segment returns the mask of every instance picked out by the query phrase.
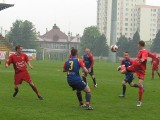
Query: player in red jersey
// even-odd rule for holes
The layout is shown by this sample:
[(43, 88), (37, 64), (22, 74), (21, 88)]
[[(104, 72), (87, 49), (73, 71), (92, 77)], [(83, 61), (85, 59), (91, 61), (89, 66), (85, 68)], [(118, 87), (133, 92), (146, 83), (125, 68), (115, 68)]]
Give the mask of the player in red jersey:
[(144, 41), (140, 41), (138, 45), (139, 51), (136, 57), (136, 60), (134, 60), (132, 65), (126, 68), (122, 66), (121, 66), (120, 70), (121, 68), (121, 73), (125, 74), (127, 72), (134, 72), (136, 73), (138, 78), (139, 78), (139, 85), (138, 83), (139, 89), (139, 97), (137, 105), (138, 107), (141, 106), (142, 102), (142, 96), (144, 92), (143, 82), (144, 80), (146, 68), (147, 58), (148, 57), (154, 58), (155, 56), (151, 53), (147, 51), (144, 47), (145, 47), (145, 43)]
[(154, 72), (156, 71), (160, 79), (159, 67), (158, 69), (159, 63), (159, 59), (156, 53), (153, 54), (156, 56), (156, 57), (152, 59), (151, 63), (152, 67), (152, 81), (154, 78)]
[[(86, 52), (83, 56), (83, 60), (85, 64), (85, 66), (88, 70), (89, 71), (89, 75), (90, 75), (92, 79), (94, 84), (94, 88), (97, 88), (97, 84), (96, 79), (94, 75), (93, 64), (94, 66), (94, 58), (92, 54), (90, 53), (90, 49), (88, 48), (86, 48), (85, 52)], [(86, 74), (83, 70), (82, 73), (82, 78), (85, 83), (87, 83), (86, 79), (87, 75), (87, 72)]]
[(6, 68), (8, 68), (10, 64), (14, 64), (13, 65), (15, 71), (14, 80), (14, 87), (15, 91), (13, 95), (13, 97), (15, 97), (19, 91), (18, 86), (24, 81), (25, 81), (30, 85), (33, 90), (37, 95), (40, 100), (43, 100), (43, 98), (38, 91), (36, 87), (33, 83), (29, 74), (26, 68), (26, 64), (24, 63), (28, 63), (27, 64), (32, 70), (32, 67), (29, 61), (29, 59), (27, 55), (23, 53), (22, 52), (22, 47), (19, 45), (18, 45), (15, 47), (16, 53), (11, 55), (8, 59), (5, 64)]

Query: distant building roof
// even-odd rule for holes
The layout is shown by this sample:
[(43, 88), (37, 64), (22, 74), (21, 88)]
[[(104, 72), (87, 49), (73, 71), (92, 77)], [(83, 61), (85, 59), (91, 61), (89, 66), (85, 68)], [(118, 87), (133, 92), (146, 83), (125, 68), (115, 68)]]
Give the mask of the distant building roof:
[(13, 5), (15, 4), (10, 4), (0, 3), (0, 11), (7, 8), (15, 6)]
[(77, 34), (76, 37), (72, 36), (71, 33), (68, 33), (68, 37), (64, 32), (60, 31), (60, 29), (55, 23), (54, 25), (50, 31), (46, 30), (46, 33), (44, 35), (40, 35), (38, 38), (38, 41), (55, 42), (69, 42), (67, 41), (72, 42), (80, 42), (79, 37)]
[(46, 31), (46, 33), (44, 35), (40, 36), (40, 38), (45, 40), (46, 41), (51, 41), (49, 42), (53, 41), (51, 42), (56, 42), (60, 40), (62, 41), (68, 39), (68, 37), (65, 33), (61, 32), (58, 26), (57, 27), (55, 23), (53, 27), (50, 31)]

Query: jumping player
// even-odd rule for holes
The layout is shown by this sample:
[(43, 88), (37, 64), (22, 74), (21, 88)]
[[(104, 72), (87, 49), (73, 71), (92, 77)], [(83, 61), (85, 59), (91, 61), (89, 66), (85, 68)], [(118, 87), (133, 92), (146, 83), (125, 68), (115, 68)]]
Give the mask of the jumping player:
[(26, 68), (26, 62), (28, 66), (32, 69), (32, 67), (29, 61), (29, 60), (28, 56), (24, 53), (22, 53), (22, 47), (19, 45), (18, 45), (15, 47), (16, 53), (11, 55), (8, 59), (5, 64), (6, 68), (8, 68), (10, 64), (14, 64), (13, 65), (15, 71), (14, 80), (14, 87), (15, 91), (13, 95), (13, 97), (15, 97), (19, 91), (18, 86), (24, 81), (25, 81), (30, 85), (33, 90), (37, 95), (40, 100), (43, 100), (43, 98), (38, 91), (36, 87), (33, 83), (29, 74)]
[[(133, 77), (133, 72), (129, 72), (125, 73), (125, 78), (122, 82), (123, 91), (122, 94), (119, 95), (119, 97), (125, 97), (126, 87), (126, 83), (128, 83), (131, 87), (135, 87), (138, 88), (138, 85), (133, 83), (134, 75)], [(128, 52), (124, 52), (123, 55), (123, 60), (121, 61), (121, 65), (124, 65), (127, 69), (128, 66), (132, 65), (133, 60), (130, 59), (129, 54)]]
[[(79, 69), (82, 68), (87, 74), (88, 72), (88, 71), (84, 65), (83, 60), (79, 59), (78, 58), (78, 53), (77, 49), (72, 49), (71, 52), (72, 58), (69, 58), (64, 64), (63, 71), (66, 72), (67, 72), (67, 81), (70, 87), (71, 85), (72, 89), (77, 91), (76, 94), (79, 101), (80, 106), (82, 107), (86, 107), (87, 110), (93, 110), (93, 109), (90, 105), (91, 95), (89, 86), (85, 83), (83, 82), (79, 74)], [(82, 96), (81, 91), (83, 90), (86, 94), (86, 104), (83, 104)]]
[[(85, 64), (85, 66), (88, 70), (89, 74), (90, 75), (92, 79), (94, 84), (94, 88), (96, 88), (97, 87), (96, 78), (95, 78), (93, 69), (94, 61), (93, 55), (90, 53), (90, 49), (88, 48), (86, 48), (85, 53), (87, 53), (83, 55), (83, 60)], [(85, 83), (87, 83), (86, 79), (87, 75), (88, 74), (84, 71), (82, 71), (82, 78)]]
[(142, 104), (142, 98), (144, 91), (143, 83), (145, 75), (146, 68), (147, 58), (148, 57), (154, 58), (154, 55), (146, 50), (144, 47), (145, 47), (145, 42), (143, 41), (139, 41), (138, 46), (139, 51), (137, 55), (136, 60), (134, 60), (132, 65), (126, 68), (123, 66), (121, 66), (121, 73), (125, 74), (127, 72), (134, 72), (136, 73), (138, 78), (139, 78), (139, 85), (138, 83), (139, 89), (139, 97), (137, 105), (139, 108)]
[(159, 70), (158, 66), (159, 68), (159, 59), (156, 53), (153, 54), (156, 56), (156, 57), (152, 59), (151, 63), (152, 67), (152, 80), (154, 80), (154, 74), (155, 70), (157, 74), (158, 74), (158, 75), (160, 79), (160, 74), (158, 70)]

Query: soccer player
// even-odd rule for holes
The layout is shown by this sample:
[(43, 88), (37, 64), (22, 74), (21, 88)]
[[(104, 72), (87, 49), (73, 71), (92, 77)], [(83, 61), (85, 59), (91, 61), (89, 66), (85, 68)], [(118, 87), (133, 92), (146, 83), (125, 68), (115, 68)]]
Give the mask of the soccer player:
[(158, 70), (159, 70), (158, 66), (159, 68), (159, 59), (156, 53), (153, 54), (156, 56), (156, 57), (152, 59), (151, 63), (152, 67), (152, 80), (154, 80), (154, 72), (156, 71), (160, 79), (160, 74)]
[(8, 68), (10, 64), (14, 64), (13, 65), (15, 71), (14, 80), (14, 87), (15, 91), (13, 95), (13, 97), (15, 97), (19, 91), (18, 86), (24, 81), (25, 81), (30, 85), (33, 90), (37, 95), (40, 100), (43, 100), (43, 98), (38, 91), (36, 87), (32, 81), (30, 76), (26, 68), (26, 62), (28, 66), (32, 69), (32, 67), (29, 61), (29, 60), (28, 56), (24, 53), (22, 53), (22, 47), (19, 45), (18, 44), (15, 48), (16, 52), (17, 53), (13, 54), (10, 56), (9, 57), (5, 64), (6, 68)]
[[(87, 110), (93, 110), (93, 109), (90, 105), (91, 95), (89, 86), (85, 83), (83, 82), (79, 74), (79, 69), (82, 68), (87, 74), (88, 72), (88, 71), (84, 65), (83, 60), (79, 59), (78, 58), (78, 53), (77, 49), (72, 49), (71, 52), (72, 58), (69, 58), (64, 64), (63, 71), (66, 72), (67, 72), (67, 81), (69, 85), (70, 86), (71, 86), (73, 90), (76, 90), (76, 94), (79, 101), (80, 106), (82, 107), (86, 107)], [(83, 90), (86, 94), (86, 104), (83, 104), (82, 96), (81, 91)]]
[[(126, 87), (126, 83), (128, 83), (131, 87), (135, 87), (138, 88), (139, 86), (138, 85), (133, 83), (134, 75), (133, 77), (133, 72), (128, 72), (126, 73), (125, 74), (125, 78), (122, 82), (123, 91), (122, 94), (119, 95), (119, 97), (125, 97)], [(131, 60), (128, 52), (124, 52), (123, 55), (123, 60), (121, 61), (121, 65), (124, 65), (127, 69), (128, 66), (132, 65), (133, 60)]]
[[(94, 88), (96, 88), (97, 87), (96, 78), (95, 78), (93, 69), (94, 61), (93, 55), (90, 53), (90, 49), (88, 48), (85, 49), (85, 54), (83, 56), (83, 60), (85, 64), (85, 66), (88, 70), (89, 74), (90, 75), (92, 79), (94, 84)], [(86, 79), (87, 75), (88, 74), (84, 71), (82, 71), (82, 78), (85, 83), (87, 83)]]
[(145, 47), (145, 42), (143, 41), (139, 41), (138, 46), (139, 51), (136, 57), (136, 60), (134, 60), (132, 65), (127, 67), (126, 69), (124, 66), (120, 66), (122, 67), (120, 69), (122, 74), (125, 74), (127, 72), (134, 72), (136, 73), (138, 78), (139, 78), (139, 85), (138, 83), (139, 89), (139, 97), (137, 105), (139, 108), (142, 104), (142, 98), (144, 91), (143, 83), (145, 75), (146, 68), (147, 58), (148, 57), (154, 58), (154, 55), (146, 50)]

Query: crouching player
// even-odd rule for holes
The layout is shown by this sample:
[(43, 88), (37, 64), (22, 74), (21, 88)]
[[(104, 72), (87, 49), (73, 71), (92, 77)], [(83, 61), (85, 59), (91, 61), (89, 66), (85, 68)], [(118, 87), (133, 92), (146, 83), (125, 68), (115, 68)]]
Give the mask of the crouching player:
[[(72, 49), (71, 52), (72, 58), (69, 58), (64, 64), (63, 71), (66, 72), (67, 72), (67, 81), (69, 85), (70, 86), (71, 86), (73, 90), (76, 90), (76, 94), (79, 101), (79, 103), (81, 107), (86, 107), (87, 110), (93, 110), (93, 109), (90, 105), (91, 95), (89, 86), (84, 82), (82, 80), (79, 74), (79, 69), (82, 68), (87, 74), (88, 72), (88, 71), (84, 65), (83, 60), (77, 58), (78, 54), (78, 53), (77, 49)], [(86, 104), (83, 104), (82, 96), (81, 91), (83, 90), (86, 94)]]
[[(139, 86), (138, 85), (133, 83), (134, 75), (133, 77), (133, 72), (128, 72), (126, 73), (125, 74), (125, 78), (122, 82), (123, 91), (122, 94), (119, 95), (119, 97), (125, 97), (126, 87), (126, 83), (128, 83), (131, 87), (135, 87), (138, 88)], [(121, 61), (121, 65), (125, 65), (123, 66), (126, 67), (126, 68), (132, 64), (133, 60), (130, 59), (129, 54), (128, 52), (124, 52), (123, 55), (123, 60)]]

